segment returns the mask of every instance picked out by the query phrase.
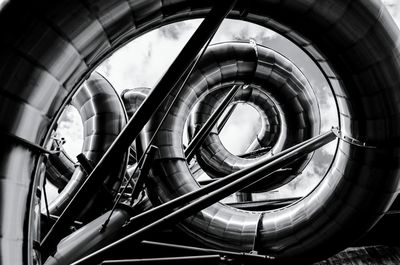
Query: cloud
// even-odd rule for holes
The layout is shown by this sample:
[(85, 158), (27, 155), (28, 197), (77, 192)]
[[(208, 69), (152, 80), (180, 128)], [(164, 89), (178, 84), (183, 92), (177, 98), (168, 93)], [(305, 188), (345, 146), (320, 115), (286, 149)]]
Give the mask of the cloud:
[(168, 25), (156, 30), (150, 32), (134, 40), (116, 52), (100, 66), (97, 70), (107, 78), (118, 92), (136, 87), (154, 87), (176, 57), (201, 21), (197, 20), (192, 21), (186, 21)]
[(261, 119), (259, 114), (257, 110), (251, 106), (247, 104), (238, 103), (237, 107), (224, 127), (220, 134), (220, 138), (222, 143), (227, 150), (233, 154), (237, 155), (245, 153), (247, 149), (250, 145), (256, 138), (261, 128)]

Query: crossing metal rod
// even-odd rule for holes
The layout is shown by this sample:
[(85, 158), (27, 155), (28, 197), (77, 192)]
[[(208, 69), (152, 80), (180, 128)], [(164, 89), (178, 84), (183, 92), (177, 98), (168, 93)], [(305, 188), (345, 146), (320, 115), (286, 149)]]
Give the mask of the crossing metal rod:
[(269, 145), (268, 147), (263, 147), (253, 151), (246, 153), (238, 155), (238, 157), (245, 158), (254, 157), (258, 156), (263, 155), (268, 152), (272, 149)]
[(152, 163), (154, 160), (158, 148), (152, 145), (151, 145), (149, 149), (145, 154), (143, 165), (140, 166), (140, 171), (135, 186), (134, 185), (131, 195), (132, 203), (132, 205), (134, 200), (138, 197), (140, 192), (141, 192), (146, 181), (146, 179), (148, 175), (151, 168)]
[(252, 261), (264, 261), (269, 258), (267, 257), (269, 256), (250, 253), (228, 251), (215, 249), (201, 248), (197, 247), (174, 244), (173, 244), (161, 242), (149, 241), (144, 240), (140, 243), (143, 245), (153, 247), (161, 247), (165, 248), (176, 249), (186, 251), (192, 251), (201, 253), (216, 254), (223, 255), (234, 258), (240, 260), (245, 260), (249, 262)]
[(180, 257), (176, 257), (154, 258), (135, 259), (115, 260), (110, 260), (104, 261), (99, 264), (115, 264), (113, 265), (122, 264), (175, 264), (173, 265), (180, 264), (185, 264), (185, 265), (189, 263), (192, 265), (197, 264), (204, 264), (207, 262), (214, 262), (210, 264), (215, 264), (215, 262), (220, 262), (222, 258), (218, 255), (213, 255), (188, 256)]
[(232, 100), (238, 90), (243, 85), (234, 85), (227, 94), (222, 101), (215, 111), (214, 111), (191, 141), (185, 151), (185, 155), (188, 162), (191, 160), (196, 152), (217, 122), (224, 112)]
[[(153, 208), (134, 217), (130, 221), (128, 228), (138, 229), (149, 223), (153, 222), (157, 220), (163, 216), (173, 211), (173, 210), (214, 191), (238, 179), (260, 167), (286, 155), (291, 152), (306, 144), (311, 142), (314, 138), (313, 138), (287, 149), (275, 155), (276, 156), (261, 159), (255, 163), (253, 166), (243, 169), (223, 178), (214, 180), (207, 185), (199, 189), (185, 194), (179, 197)], [(280, 173), (281, 169), (279, 169), (270, 174)], [(326, 133), (327, 134), (331, 134), (331, 131)], [(337, 131), (337, 128), (332, 130)]]
[(120, 158), (127, 150), (130, 145), (148, 121), (151, 116), (156, 112), (163, 101), (168, 95), (179, 81), (204, 46), (215, 33), (226, 16), (232, 9), (236, 2), (235, 0), (223, 0), (216, 1), (214, 6), (184, 47), (161, 79), (151, 93), (142, 104), (96, 166), (77, 193), (72, 199), (57, 221), (47, 234), (41, 243), (41, 247), (43, 251), (42, 255), (48, 255), (54, 248), (59, 240), (66, 235), (68, 226), (75, 218), (79, 211), (83, 207), (82, 201), (86, 201), (92, 194), (92, 190), (97, 188), (105, 177), (108, 170), (115, 163), (117, 163)]
[(218, 134), (221, 132), (224, 127), (231, 116), (235, 110), (237, 106), (237, 104), (233, 104), (235, 105), (231, 105), (231, 106), (228, 110), (222, 117), (220, 122), (217, 127), (217, 130)]
[[(291, 163), (298, 158), (311, 152), (327, 144), (335, 139), (338, 130), (333, 128), (332, 130), (297, 145), (268, 159), (263, 160), (264, 163), (257, 163), (257, 165), (241, 170), (204, 187), (196, 191), (180, 197), (132, 218), (129, 226), (134, 228), (136, 231), (122, 238), (76, 262), (73, 264), (91, 264), (95, 261), (100, 258), (100, 255), (118, 245), (129, 240), (130, 244), (134, 241), (138, 242), (142, 241), (144, 236), (158, 228), (177, 223), (182, 220), (215, 203), (229, 195), (265, 179), (271, 173)], [(150, 224), (140, 228), (146, 222)], [(196, 200), (189, 204), (185, 203)], [(165, 214), (160, 216), (161, 213)]]
[[(139, 174), (137, 178), (136, 184), (134, 185), (131, 197), (132, 201), (136, 199), (142, 189), (150, 170), (155, 157), (156, 152), (158, 148), (152, 145), (151, 145), (148, 150), (144, 155), (144, 157), (143, 162), (138, 165), (140, 169)], [(106, 228), (107, 225), (111, 218), (111, 217), (120, 201), (128, 185), (128, 184), (132, 179), (134, 175), (133, 173), (129, 178), (126, 185), (125, 185), (114, 203), (114, 204), (110, 212), (109, 216), (102, 225), (100, 232), (103, 232)]]

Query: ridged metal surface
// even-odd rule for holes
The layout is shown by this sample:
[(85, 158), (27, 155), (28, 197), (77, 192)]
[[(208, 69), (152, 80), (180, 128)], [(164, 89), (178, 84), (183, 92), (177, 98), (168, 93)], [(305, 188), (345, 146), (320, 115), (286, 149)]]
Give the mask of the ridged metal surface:
[[(132, 117), (151, 91), (151, 89), (146, 87), (137, 87), (139, 88), (127, 89), (121, 92), (121, 97), (122, 101), (128, 116), (128, 119)], [(141, 157), (137, 157), (144, 153), (146, 146), (142, 146), (137, 144), (142, 136), (140, 133), (138, 137), (131, 145), (131, 152), (136, 156), (130, 160), (129, 163), (130, 164), (127, 169), (128, 174), (131, 175), (135, 172), (133, 179), (136, 185), (137, 180), (139, 171), (135, 170), (137, 165), (137, 161)], [(144, 191), (139, 201), (135, 206), (135, 210), (140, 212), (144, 212), (153, 207), (149, 199), (146, 191)]]
[[(90, 77), (82, 86), (72, 99), (71, 104), (79, 111), (83, 126), (83, 143), (82, 152), (93, 165), (97, 163), (126, 124), (127, 118), (121, 102), (117, 93), (108, 81), (95, 71)], [(49, 210), (52, 215), (60, 215), (85, 180), (87, 175), (81, 166), (77, 165), (67, 184), (57, 197), (49, 205)], [(112, 184), (112, 190), (116, 191), (121, 178), (121, 173), (124, 169), (125, 163), (122, 159), (120, 166), (112, 173), (108, 182)], [(62, 160), (66, 163), (64, 166), (68, 167), (68, 161)]]
[[(252, 148), (265, 147), (271, 143), (272, 150), (266, 156), (270, 156), (298, 143), (302, 142), (318, 134), (320, 127), (320, 116), (318, 103), (313, 90), (302, 72), (286, 58), (273, 50), (252, 43), (236, 42), (229, 42), (210, 46), (190, 80), (186, 90), (179, 97), (179, 101), (176, 105), (175, 115), (179, 115), (178, 120), (185, 122), (185, 117), (189, 115), (187, 106), (192, 109), (198, 98), (201, 99), (193, 111), (190, 127), (200, 129), (218, 105), (231, 85), (237, 83), (246, 83), (250, 86), (237, 92), (233, 102), (246, 102), (256, 107), (261, 115), (263, 123), (258, 138), (259, 146), (253, 144)], [(253, 164), (258, 158), (249, 159), (236, 156), (230, 153), (222, 144), (215, 128), (205, 141), (197, 156), (197, 160), (205, 172), (212, 177), (222, 177)], [(182, 136), (178, 134), (183, 125), (177, 122), (169, 128), (177, 132), (156, 143), (162, 146), (172, 146), (171, 151), (179, 145), (174, 145)], [(287, 180), (289, 181), (302, 171), (312, 156), (308, 155), (291, 165), (292, 170)], [(275, 137), (271, 139), (269, 123), (275, 124)], [(262, 191), (261, 185), (257, 190)]]
[[(399, 169), (400, 108), (399, 99), (400, 68), (398, 40), (399, 30), (381, 2), (376, 0), (331, 0), (309, 1), (298, 0), (284, 1), (255, 0), (251, 1), (240, 1), (228, 17), (242, 19), (271, 28), (292, 40), (311, 55), (328, 77), (339, 106), (341, 128), (345, 134), (379, 147), (375, 149), (360, 148), (341, 142), (333, 166), (321, 184), (307, 197), (292, 206), (273, 212), (251, 214), (224, 206), (212, 207), (212, 215), (191, 226), (190, 231), (204, 242), (226, 248), (246, 250), (256, 249), (274, 256), (281, 262), (306, 259), (311, 256), (315, 259), (329, 255), (349, 244), (375, 224), (387, 209), (398, 191)], [(0, 61), (0, 130), (39, 144), (47, 142), (47, 131), (71, 93), (77, 89), (81, 80), (110, 52), (138, 34), (172, 21), (202, 16), (210, 10), (211, 1), (165, 1), (155, 0), (137, 1), (101, 0), (82, 3), (78, 1), (40, 1), (30, 2), (14, 0), (0, 10)], [(38, 155), (21, 145), (2, 139), (0, 153), (0, 189), (1, 193), (0, 220), (1, 247), (0, 264), (30, 264), (32, 248), (31, 209)], [(170, 176), (171, 184), (163, 183), (159, 196), (168, 199), (198, 187), (191, 178), (178, 174)], [(232, 211), (238, 213), (230, 220)], [(175, 185), (179, 178), (179, 188)]]
[[(146, 98), (149, 93), (150, 93), (151, 89), (146, 87), (140, 87), (136, 88), (123, 90), (121, 94), (121, 97), (128, 116), (130, 119)], [(141, 133), (136, 140), (131, 144), (131, 151), (133, 156), (131, 163), (136, 162), (135, 158), (140, 160), (140, 157), (143, 153), (146, 146), (140, 145), (140, 138), (144, 136)]]
[(50, 181), (57, 189), (61, 191), (66, 186), (68, 182), (71, 178), (75, 170), (74, 162), (72, 160), (68, 155), (65, 150), (61, 146), (61, 149), (59, 153), (50, 156), (46, 162), (46, 179)]
[(57, 247), (56, 253), (48, 258), (44, 264), (47, 265), (68, 265), (85, 255), (89, 254), (100, 246), (110, 243), (116, 236), (122, 227), (129, 219), (131, 215), (126, 209), (119, 207), (113, 213), (106, 229), (101, 233), (98, 232), (104, 222), (110, 216), (110, 211), (106, 212), (102, 216), (87, 224), (87, 225), (71, 234), (67, 237), (60, 241)]

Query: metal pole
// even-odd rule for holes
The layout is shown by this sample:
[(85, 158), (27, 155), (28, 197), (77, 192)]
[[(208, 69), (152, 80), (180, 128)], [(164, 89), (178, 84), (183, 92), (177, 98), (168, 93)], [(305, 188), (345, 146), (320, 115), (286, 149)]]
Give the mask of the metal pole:
[(133, 201), (137, 198), (145, 183), (153, 162), (155, 158), (156, 152), (158, 149), (155, 145), (151, 145), (148, 151), (145, 153), (145, 157), (142, 165), (140, 165), (140, 170), (138, 178), (134, 187), (131, 194), (132, 203), (133, 205)]
[(147, 245), (151, 247), (162, 247), (181, 250), (192, 251), (198, 252), (201, 253), (207, 253), (211, 254), (212, 253), (216, 254), (223, 255), (235, 258), (239, 260), (244, 260), (249, 262), (252, 261), (264, 261), (269, 258), (269, 257), (265, 255), (261, 255), (253, 253), (239, 252), (228, 251), (215, 249), (202, 248), (190, 246), (180, 245), (161, 242), (147, 241), (142, 241), (141, 245)]
[[(139, 174), (137, 178), (136, 184), (134, 185), (133, 190), (131, 195), (132, 203), (136, 199), (140, 192), (143, 188), (143, 186), (151, 168), (153, 162), (158, 148), (152, 145), (151, 145), (147, 152), (144, 155), (143, 162), (138, 165), (140, 169)], [(129, 178), (126, 185), (125, 185), (114, 203), (114, 204), (110, 212), (109, 216), (102, 225), (100, 232), (104, 232), (115, 209), (119, 203), (123, 194), (124, 194), (129, 182), (131, 181), (134, 175), (133, 173)]]
[[(185, 264), (185, 265), (190, 263), (191, 265), (198, 264), (206, 264), (207, 262), (210, 264), (217, 264), (214, 262), (220, 262), (222, 258), (218, 255), (202, 255), (200, 256), (193, 256), (177, 257), (155, 258), (134, 259), (118, 260), (110, 260), (104, 261), (100, 264), (115, 264), (113, 265), (120, 264), (169, 264), (173, 265), (180, 264)], [(209, 262), (213, 262), (214, 263), (209, 263)]]
[(235, 0), (219, 0), (215, 5), (198, 28), (151, 93), (142, 104), (110, 147), (63, 212), (60, 217), (50, 230), (41, 243), (43, 255), (48, 255), (54, 248), (59, 240), (67, 234), (66, 229), (70, 223), (74, 220), (77, 214), (84, 204), (80, 203), (91, 196), (91, 190), (96, 188), (102, 181), (108, 168), (112, 167), (112, 163), (117, 163), (120, 158), (130, 145), (148, 121), (152, 114), (156, 112), (163, 101), (179, 81), (186, 70), (191, 64), (204, 46), (214, 34), (223, 20), (232, 9), (236, 2)]
[(217, 129), (218, 134), (220, 133), (226, 124), (230, 117), (231, 117), (237, 106), (237, 104), (233, 104), (221, 119), (220, 123), (218, 124)]
[[(256, 169), (277, 159), (287, 154), (312, 141), (313, 139), (308, 140), (279, 153), (272, 157), (261, 159), (252, 166), (241, 170), (229, 175), (229, 176), (219, 179), (212, 180), (212, 182), (205, 186), (197, 190), (190, 192), (156, 207), (153, 208), (132, 218), (130, 221), (129, 227), (138, 229), (146, 224), (154, 221), (169, 213), (175, 209), (180, 207), (186, 204), (220, 188), (240, 178)], [(330, 134), (331, 132), (326, 133)], [(275, 172), (271, 173), (274, 174)]]
[[(131, 225), (137, 229), (145, 222), (154, 222), (126, 236), (74, 263), (75, 264), (84, 264), (87, 262), (91, 263), (96, 259), (98, 259), (100, 254), (111, 249), (122, 242), (135, 240), (137, 242), (141, 241), (146, 234), (162, 226), (176, 223), (215, 203), (220, 200), (229, 195), (265, 179), (271, 173), (289, 164), (300, 157), (319, 148), (335, 139), (338, 134), (337, 129), (333, 129), (328, 132), (301, 143), (271, 158), (263, 160), (264, 163), (257, 163), (258, 168), (254, 166), (243, 169), (198, 190), (180, 197), (139, 215), (131, 219)], [(188, 202), (189, 197), (191, 200), (198, 199), (194, 202), (181, 207), (183, 204)], [(168, 210), (167, 215), (161, 218), (159, 213), (164, 213)], [(197, 197), (206, 195), (199, 199)], [(178, 210), (174, 208), (180, 207)]]
[(191, 141), (185, 151), (185, 154), (187, 161), (190, 161), (193, 157), (195, 153), (201, 145), (219, 119), (222, 115), (229, 104), (235, 95), (237, 91), (243, 85), (234, 85), (228, 93), (224, 98), (221, 103), (208, 119)]
[(269, 147), (262, 147), (262, 148), (246, 153), (238, 155), (238, 157), (245, 158), (252, 158), (263, 155), (270, 151), (273, 148)]

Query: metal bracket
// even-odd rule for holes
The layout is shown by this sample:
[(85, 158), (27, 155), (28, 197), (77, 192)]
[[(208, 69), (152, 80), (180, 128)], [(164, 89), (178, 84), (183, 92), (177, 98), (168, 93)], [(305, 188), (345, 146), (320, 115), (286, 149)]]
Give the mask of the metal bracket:
[(41, 146), (23, 138), (15, 135), (4, 132), (0, 132), (0, 134), (1, 134), (9, 138), (18, 144), (24, 145), (25, 146), (35, 152), (41, 154), (45, 154), (54, 155), (60, 153), (60, 151), (51, 151), (46, 149)]
[(350, 136), (346, 135), (343, 134), (340, 129), (336, 128), (332, 128), (332, 130), (337, 137), (338, 138), (343, 141), (350, 144), (355, 146), (360, 147), (371, 149), (375, 149), (377, 147), (375, 146), (369, 145), (365, 142), (363, 142)]

